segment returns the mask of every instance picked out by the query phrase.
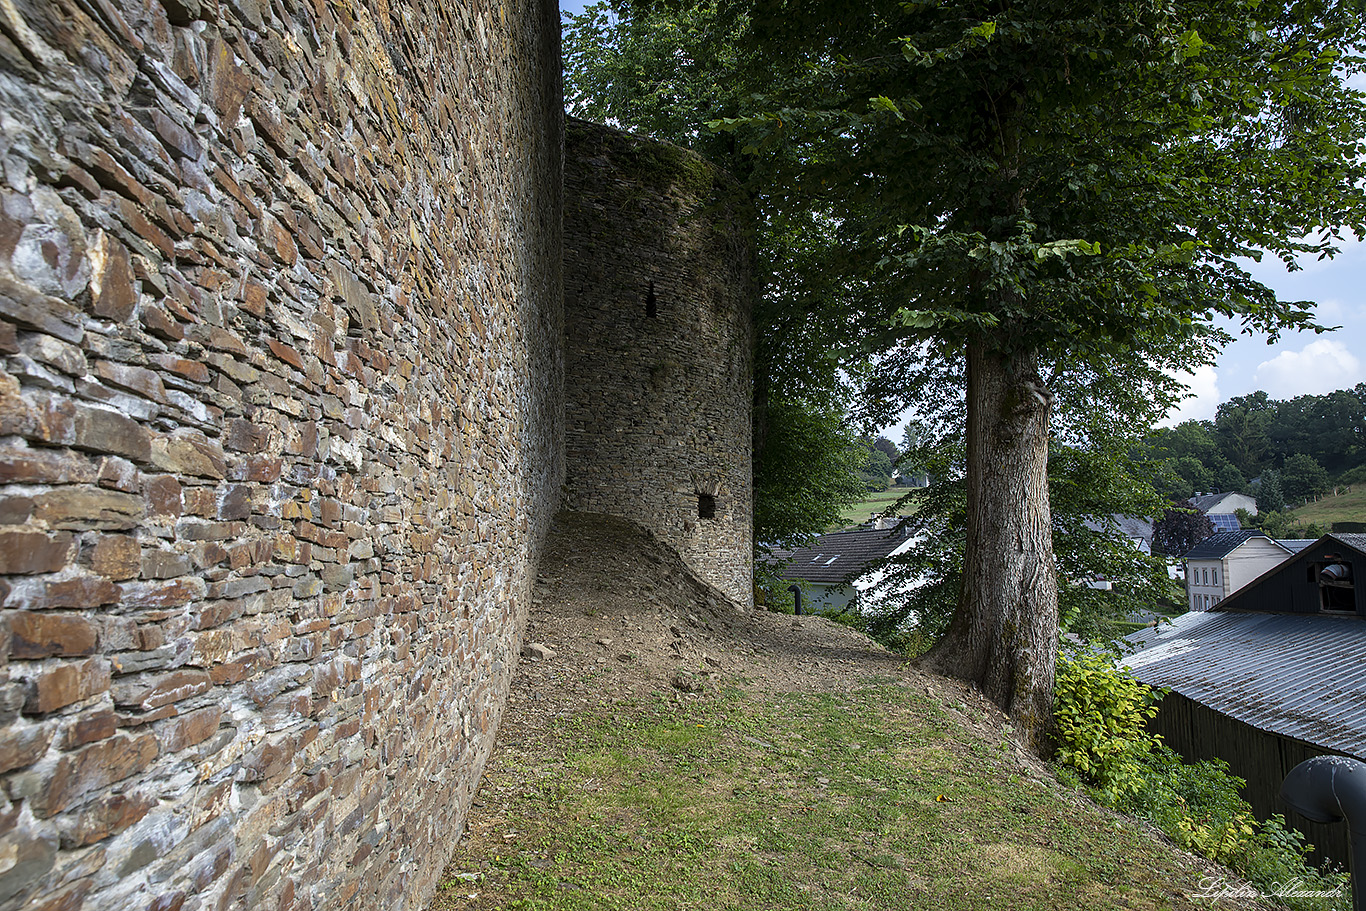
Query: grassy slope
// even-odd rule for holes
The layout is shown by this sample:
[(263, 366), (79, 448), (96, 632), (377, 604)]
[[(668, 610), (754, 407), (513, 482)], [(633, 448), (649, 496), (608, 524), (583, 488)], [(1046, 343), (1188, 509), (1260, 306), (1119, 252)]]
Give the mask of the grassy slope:
[[(873, 517), (891, 507), (912, 488), (894, 486), (885, 491), (871, 492), (861, 501), (842, 511), (840, 527), (863, 524)], [(905, 515), (906, 511), (898, 511), (898, 515)]]
[(975, 711), (967, 706), (946, 711), (939, 701), (890, 682), (850, 695), (757, 695), (733, 688), (689, 702), (620, 703), (585, 710), (562, 725), (557, 750), (517, 756), (518, 772), (492, 767), (479, 794), (499, 819), (497, 830), (460, 844), (432, 909), (784, 909), (1076, 909), (1208, 908), (1198, 894), (1202, 872), (1190, 859), (1132, 822), (1120, 819), (1021, 766), (1010, 744), (957, 722)]
[(1336, 496), (1328, 495), (1315, 502), (1309, 503), (1293, 511), (1294, 521), (1299, 524), (1318, 524), (1327, 529), (1334, 522), (1366, 522), (1366, 485), (1357, 485), (1348, 492)]

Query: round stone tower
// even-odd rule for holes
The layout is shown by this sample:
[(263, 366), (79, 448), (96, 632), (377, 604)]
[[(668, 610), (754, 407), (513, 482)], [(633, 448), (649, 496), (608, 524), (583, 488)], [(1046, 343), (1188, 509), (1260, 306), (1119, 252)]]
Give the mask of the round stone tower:
[(747, 202), (735, 181), (695, 153), (571, 118), (566, 127), (564, 258), (566, 345), (566, 508), (621, 516), (639, 524), (676, 549), (697, 574), (742, 605), (752, 604), (752, 482), (753, 258)]

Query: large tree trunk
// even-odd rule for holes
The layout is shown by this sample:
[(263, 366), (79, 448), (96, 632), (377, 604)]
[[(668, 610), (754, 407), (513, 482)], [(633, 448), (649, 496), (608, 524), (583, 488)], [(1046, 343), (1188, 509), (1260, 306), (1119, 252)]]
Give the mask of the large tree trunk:
[(1040, 380), (1035, 352), (1007, 352), (980, 340), (968, 346), (967, 435), (967, 523), (962, 590), (950, 629), (921, 662), (928, 669), (976, 683), (984, 694), (1010, 715), (1028, 746), (1040, 754), (1051, 748), (1051, 716), (1058, 629), (1058, 604), (1046, 473), (1051, 396)]

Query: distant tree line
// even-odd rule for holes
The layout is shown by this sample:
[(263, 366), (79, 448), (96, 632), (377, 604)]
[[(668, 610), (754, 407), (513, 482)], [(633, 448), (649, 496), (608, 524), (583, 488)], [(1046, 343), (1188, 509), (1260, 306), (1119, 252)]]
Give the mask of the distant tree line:
[(903, 459), (903, 452), (909, 452), (912, 446), (903, 440), (904, 449), (900, 449), (888, 438), (880, 435), (876, 439), (862, 438), (860, 442), (866, 455), (863, 465), (855, 473), (860, 483), (870, 492), (885, 490), (894, 483), (905, 486), (923, 486), (929, 482), (923, 470), (919, 470)]
[(1187, 421), (1173, 428), (1157, 430), (1145, 440), (1149, 456), (1159, 465), (1156, 487), (1172, 500), (1182, 500), (1204, 493), (1234, 491), (1255, 495), (1260, 511), (1279, 511), (1298, 506), (1338, 486), (1366, 481), (1366, 382), (1351, 389), (1278, 401), (1259, 391), (1220, 404), (1213, 421)]

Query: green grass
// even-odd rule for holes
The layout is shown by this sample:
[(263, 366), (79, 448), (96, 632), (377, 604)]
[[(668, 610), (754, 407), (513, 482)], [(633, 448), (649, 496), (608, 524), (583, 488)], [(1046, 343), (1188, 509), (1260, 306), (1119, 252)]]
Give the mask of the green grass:
[(1195, 908), (1199, 875), (1169, 847), (1137, 827), (1056, 786), (1021, 773), (1011, 746), (960, 729), (935, 701), (891, 684), (848, 695), (753, 696), (735, 689), (691, 703), (623, 703), (591, 709), (565, 723), (545, 761), (526, 753), (491, 764), (480, 794), (496, 824), (461, 843), (432, 909), (698, 909), (800, 909), (1010, 908), (1014, 911)]
[[(845, 527), (862, 524), (891, 507), (912, 488), (894, 486), (884, 491), (870, 492), (864, 499), (842, 511), (840, 525), (829, 530), (833, 531)], [(908, 515), (910, 510), (906, 509), (897, 513), (899, 515)]]
[(1335, 496), (1330, 494), (1315, 502), (1308, 503), (1292, 512), (1293, 522), (1298, 525), (1317, 524), (1328, 530), (1333, 522), (1366, 522), (1366, 485), (1357, 485), (1350, 490)]

